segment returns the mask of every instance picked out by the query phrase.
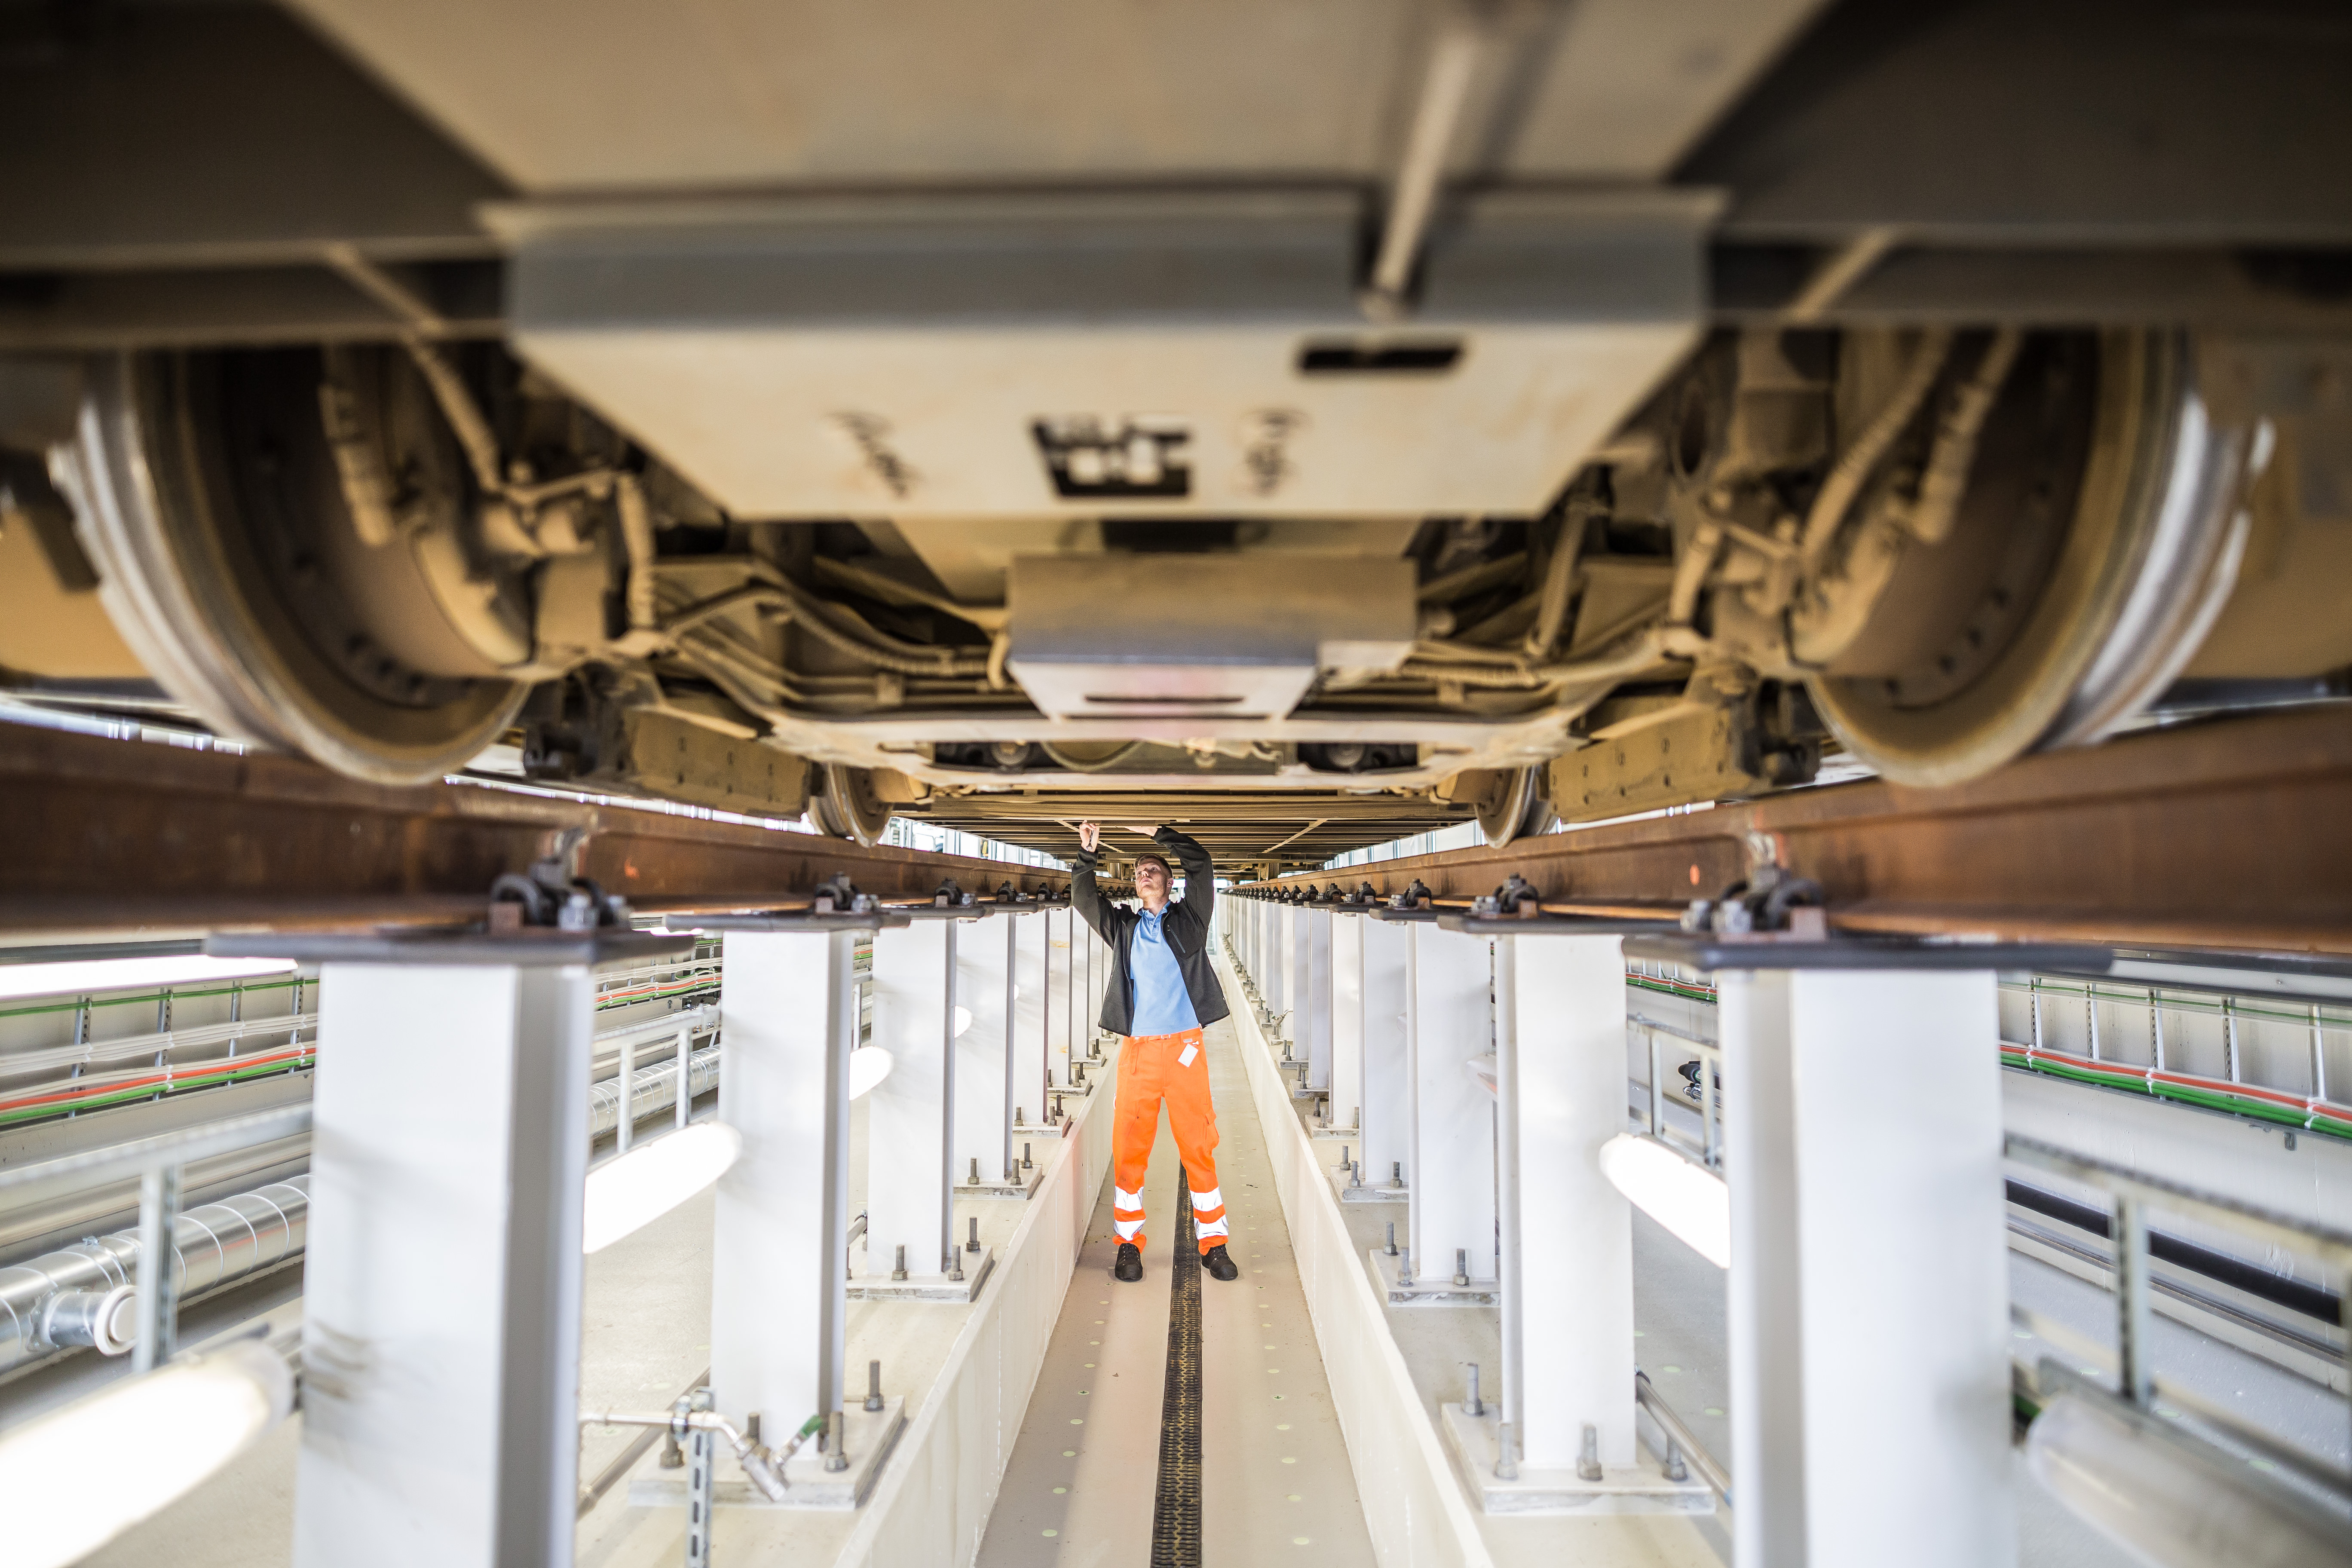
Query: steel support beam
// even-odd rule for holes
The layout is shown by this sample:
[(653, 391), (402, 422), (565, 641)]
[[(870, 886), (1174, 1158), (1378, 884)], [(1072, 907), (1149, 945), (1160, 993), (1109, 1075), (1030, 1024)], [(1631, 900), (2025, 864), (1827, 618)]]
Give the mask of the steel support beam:
[(527, 870), (569, 829), (585, 834), (577, 869), (647, 912), (807, 908), (814, 889), (841, 874), (879, 899), (928, 904), (943, 875), (976, 889), (1010, 879), (1024, 890), (1061, 892), (1069, 879), (1059, 870), (855, 843), (801, 832), (710, 821), (621, 804), (593, 805), (465, 783), (398, 789), (360, 784), (299, 759), (200, 752), (16, 725), (0, 726), (0, 819), (41, 824), (41, 831), (18, 835), (0, 864), (0, 930), (272, 929), (448, 923), (479, 919), (493, 879)]
[(1674, 916), (1691, 897), (1716, 895), (1748, 873), (1751, 834), (1765, 835), (1790, 868), (1822, 884), (1832, 930), (1860, 933), (1988, 933), (2009, 938), (2134, 946), (2352, 953), (2352, 724), (2338, 707), (2154, 730), (2095, 747), (2031, 756), (1972, 784), (1939, 790), (1907, 789), (1874, 781), (1800, 791), (1699, 812), (1347, 868), (1385, 896), (1402, 892), (1418, 879), (1441, 900), (1465, 904), (1518, 873), (1541, 889), (1546, 912)]

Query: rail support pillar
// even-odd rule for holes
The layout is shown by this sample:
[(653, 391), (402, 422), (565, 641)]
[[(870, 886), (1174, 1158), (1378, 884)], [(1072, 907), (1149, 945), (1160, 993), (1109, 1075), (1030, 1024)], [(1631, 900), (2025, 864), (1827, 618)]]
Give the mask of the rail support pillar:
[(1019, 1185), (1013, 1163), (1011, 1132), (1014, 1084), (1012, 1046), (1016, 920), (993, 917), (964, 927), (958, 937), (954, 1109), (956, 1140), (950, 1170), (958, 1189), (971, 1195), (1006, 1195), (1007, 1186)]
[(1469, 1069), (1469, 1063), (1488, 1052), (1492, 973), (1489, 939), (1444, 931), (1432, 922), (1408, 922), (1406, 1077), (1409, 1086), (1409, 1204), (1410, 1275), (1381, 1250), (1372, 1255), (1391, 1302), (1487, 1306), (1496, 1303), (1495, 1102)]
[(1863, 1568), (1897, 1559), (1922, 1568), (2002, 1568), (2014, 1563), (2005, 1229), (1995, 975), (1984, 971), (1803, 969), (1719, 973), (1732, 1247), (1729, 1310), (1736, 1557), (1744, 1568)]
[(1297, 929), (1293, 955), (1294, 1003), (1292, 1037), (1297, 1056), (1308, 1064), (1305, 1087), (1314, 1090), (1327, 1090), (1330, 1088), (1332, 1044), (1331, 984), (1333, 914), (1327, 909), (1305, 908), (1295, 911)]
[(1334, 1131), (1360, 1130), (1363, 1098), (1366, 1020), (1365, 927), (1376, 923), (1355, 914), (1330, 915), (1329, 1096), (1327, 1104), (1327, 1126)]
[(959, 920), (918, 918), (907, 927), (876, 932), (873, 950), (874, 1043), (891, 1051), (893, 1070), (867, 1097), (867, 1257), (890, 1260), (903, 1246), (911, 1276), (948, 1276), (955, 1246), (950, 1196), (954, 1118), (953, 1028)]
[[(1046, 984), (1048, 911), (1034, 911), (1003, 917), (1009, 931), (1013, 966), (1010, 1067), (1013, 1115), (1033, 1140), (1045, 1124), (1045, 1112), (1051, 1102), (1047, 1074), (1047, 1026), (1050, 1010)], [(1017, 1163), (1017, 1140), (1008, 1132), (1008, 1171)]]
[(215, 953), (316, 960), (324, 963), (305, 1267), (304, 1422), (297, 1469), (293, 1561), (302, 1568), (386, 1568), (423, 1562), (567, 1568), (572, 1560), (588, 1079), (598, 963), (688, 951), (692, 940), (552, 931), (523, 937), (267, 937), (213, 946)]
[(1085, 925), (1072, 908), (1047, 911), (1046, 1027), (1048, 1082), (1052, 1089), (1066, 1089), (1070, 1082), (1070, 1060), (1076, 1032), (1073, 1021), (1078, 1009), (1073, 969), (1077, 952), (1076, 932)]
[(835, 930), (730, 930), (719, 1003), (726, 1066), (719, 1083), (719, 1118), (741, 1135), (742, 1155), (718, 1184), (714, 1213), (711, 1345), (712, 1384), (719, 1408), (740, 1423), (757, 1411), (769, 1429), (793, 1430), (810, 1415), (839, 1409), (844, 1391), (848, 1166), (848, 1054), (856, 1047), (856, 926), (845, 921)]

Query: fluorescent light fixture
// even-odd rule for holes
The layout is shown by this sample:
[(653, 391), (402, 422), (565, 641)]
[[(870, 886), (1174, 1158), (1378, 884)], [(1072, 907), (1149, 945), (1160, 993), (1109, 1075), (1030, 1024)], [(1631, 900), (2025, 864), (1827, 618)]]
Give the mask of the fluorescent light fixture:
[(895, 1060), (888, 1049), (879, 1047), (862, 1047), (853, 1051), (849, 1058), (849, 1098), (855, 1100), (866, 1094), (884, 1080), (892, 1069)]
[(2141, 1562), (2162, 1568), (2200, 1568), (2211, 1563), (2287, 1564), (2342, 1563), (2346, 1537), (2341, 1518), (2324, 1510), (2304, 1491), (2252, 1468), (2244, 1461), (2110, 1395), (2074, 1391), (2053, 1399), (2031, 1425), (2025, 1447), (2026, 1468), (2043, 1487)]
[(128, 1379), (0, 1436), (0, 1519), (5, 1519), (6, 1559), (13, 1568), (64, 1568), (193, 1490), (291, 1412), (294, 1395), (293, 1377), (282, 1356), (253, 1338)]
[(1730, 1222), (1727, 1184), (1721, 1178), (1653, 1139), (1624, 1133), (1603, 1144), (1599, 1156), (1600, 1170), (1630, 1201), (1717, 1267), (1728, 1268), (1731, 1259)]
[(263, 959), (226, 959), (190, 954), (140, 958), (27, 963), (0, 966), (0, 999), (164, 987), (266, 976), (294, 972), (299, 966), (291, 961)]
[(583, 1211), (583, 1252), (593, 1254), (620, 1240), (715, 1184), (741, 1154), (741, 1135), (727, 1124), (714, 1121), (699, 1122), (639, 1145), (592, 1170), (587, 1175)]

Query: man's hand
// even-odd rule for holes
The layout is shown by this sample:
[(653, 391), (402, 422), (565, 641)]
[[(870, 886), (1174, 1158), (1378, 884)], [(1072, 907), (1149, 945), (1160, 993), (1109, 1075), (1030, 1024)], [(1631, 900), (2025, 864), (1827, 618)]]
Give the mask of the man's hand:
[(1092, 854), (1098, 849), (1100, 839), (1100, 829), (1098, 825), (1091, 820), (1082, 821), (1078, 828), (1079, 841), (1083, 851)]

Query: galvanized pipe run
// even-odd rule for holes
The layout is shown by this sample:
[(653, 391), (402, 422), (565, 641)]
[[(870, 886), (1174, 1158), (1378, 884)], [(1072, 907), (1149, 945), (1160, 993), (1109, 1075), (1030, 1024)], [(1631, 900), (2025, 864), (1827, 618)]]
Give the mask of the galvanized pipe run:
[[(301, 1253), (307, 1234), (307, 1176), (299, 1176), (181, 1213), (173, 1227), (173, 1292), (180, 1300), (272, 1268)], [(51, 1331), (78, 1321), (78, 1314), (50, 1312), (60, 1297), (80, 1292), (106, 1293), (133, 1282), (141, 1248), (135, 1227), (98, 1237), (0, 1269), (0, 1373), (82, 1342), (79, 1336), (51, 1338)]]
[[(667, 1058), (651, 1066), (632, 1068), (634, 1085), (631, 1099), (634, 1120), (639, 1121), (676, 1105), (678, 1099), (675, 1048)], [(615, 1131), (619, 1124), (620, 1079), (617, 1074), (590, 1087), (589, 1133), (593, 1137)], [(719, 1076), (721, 1047), (714, 1043), (688, 1054), (689, 1100), (716, 1088)]]

